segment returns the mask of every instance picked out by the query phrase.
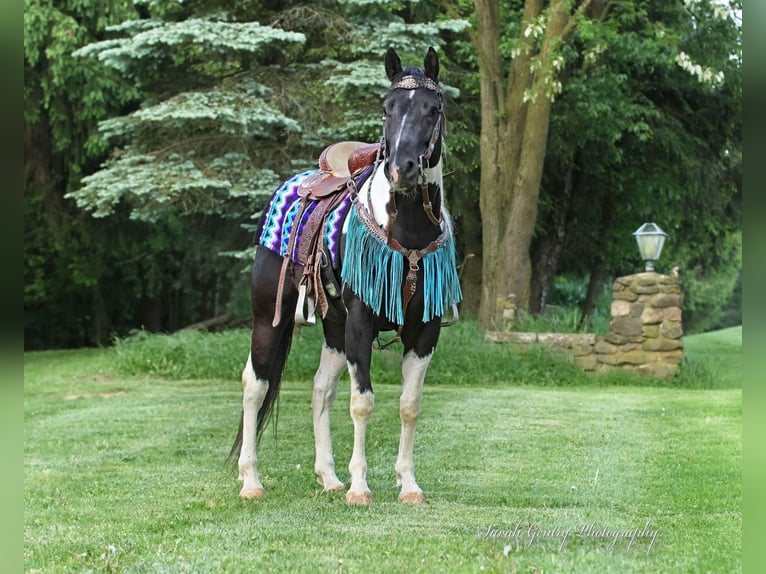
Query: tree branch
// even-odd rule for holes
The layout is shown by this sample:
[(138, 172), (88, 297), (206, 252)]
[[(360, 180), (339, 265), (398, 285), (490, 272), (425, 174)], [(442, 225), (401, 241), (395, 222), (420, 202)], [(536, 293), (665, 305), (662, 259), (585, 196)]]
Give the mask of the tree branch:
[(574, 15), (571, 16), (561, 34), (561, 39), (564, 40), (572, 33), (576, 24), (577, 19), (583, 15), (589, 8), (592, 3), (592, 0), (585, 0), (577, 9)]

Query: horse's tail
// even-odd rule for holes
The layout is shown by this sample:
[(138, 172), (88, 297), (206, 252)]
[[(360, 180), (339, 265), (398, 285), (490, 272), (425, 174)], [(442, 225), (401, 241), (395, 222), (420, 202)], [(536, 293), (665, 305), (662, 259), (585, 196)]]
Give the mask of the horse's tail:
[[(282, 326), (282, 333), (276, 346), (268, 379), (269, 383), (265, 398), (257, 414), (256, 441), (260, 441), (265, 426), (272, 414), (278, 398), (283, 373), (291, 345), (294, 328), (294, 321), (292, 317), (286, 325)], [(240, 422), (236, 438), (226, 459), (228, 463), (236, 460), (242, 447), (243, 433), (243, 412), (240, 417)]]

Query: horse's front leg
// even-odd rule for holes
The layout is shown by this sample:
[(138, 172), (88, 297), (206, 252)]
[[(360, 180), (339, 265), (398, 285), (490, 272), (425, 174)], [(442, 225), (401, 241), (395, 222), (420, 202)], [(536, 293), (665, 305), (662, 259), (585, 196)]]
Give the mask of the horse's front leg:
[(374, 405), (374, 398), (370, 376), (371, 355), (374, 332), (372, 310), (354, 297), (351, 301), (346, 302), (348, 313), (345, 333), (347, 365), (350, 377), (350, 412), (354, 427), (353, 453), (349, 465), (351, 484), (346, 496), (346, 503), (351, 504), (371, 504), (372, 496), (366, 481), (367, 465), (365, 450), (366, 427)]
[(402, 364), (402, 392), (400, 398), (400, 407), (401, 431), (398, 455), (395, 467), (397, 479), (397, 486), (401, 486), (399, 501), (404, 503), (425, 504), (425, 498), (415, 479), (414, 470), (414, 433), (421, 410), (423, 387), (426, 373), (438, 340), (440, 328), (440, 318), (427, 324), (419, 334), (416, 341), (410, 341), (405, 332), (403, 339), (405, 348)]

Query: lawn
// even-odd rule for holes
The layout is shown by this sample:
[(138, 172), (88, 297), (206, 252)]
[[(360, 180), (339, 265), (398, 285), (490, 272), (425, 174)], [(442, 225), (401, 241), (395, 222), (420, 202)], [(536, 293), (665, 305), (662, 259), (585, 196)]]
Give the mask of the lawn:
[[(258, 501), (239, 501), (235, 470), (222, 464), (237, 428), (242, 390), (237, 379), (126, 375), (116, 368), (114, 353), (102, 350), (30, 353), (25, 356), (25, 571), (30, 572), (732, 572), (741, 571), (741, 444), (740, 329), (685, 338), (689, 361), (704, 370), (708, 360), (725, 381), (711, 389), (585, 384), (563, 387), (482, 382), (480, 369), (471, 386), (451, 384), (448, 375), (426, 387), (415, 449), (418, 481), (429, 501), (423, 508), (398, 504), (393, 467), (398, 443), (398, 385), (375, 384), (376, 403), (368, 431), (369, 482), (375, 501), (370, 507), (347, 507), (341, 494), (322, 494), (314, 480), (309, 381), (295, 377), (286, 380), (279, 405), (278, 431), (267, 430), (258, 453), (267, 497)], [(351, 453), (352, 431), (348, 410), (348, 381), (344, 377), (333, 413), (334, 446), (340, 478), (347, 480), (346, 465)]]

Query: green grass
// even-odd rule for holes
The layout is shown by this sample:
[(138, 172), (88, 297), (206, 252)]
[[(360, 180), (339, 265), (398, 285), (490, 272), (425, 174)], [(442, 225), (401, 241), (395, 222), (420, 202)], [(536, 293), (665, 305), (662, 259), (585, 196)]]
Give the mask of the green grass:
[(688, 365), (696, 371), (707, 372), (704, 376), (713, 381), (716, 388), (741, 388), (743, 375), (742, 336), (742, 326), (737, 326), (716, 331), (690, 336), (684, 338), (685, 356)]
[[(375, 383), (376, 402), (368, 432), (369, 482), (376, 501), (368, 508), (346, 507), (341, 494), (321, 494), (314, 480), (310, 380), (300, 375), (318, 351), (297, 351), (280, 399), (278, 433), (269, 427), (258, 452), (267, 499), (241, 502), (234, 470), (223, 465), (239, 419), (241, 390), (238, 378), (243, 349), (232, 352), (232, 378), (169, 377), (142, 373), (127, 375), (112, 351), (89, 350), (30, 353), (25, 356), (25, 571), (32, 572), (731, 572), (741, 571), (741, 390), (735, 386), (740, 359), (736, 333), (731, 330), (685, 338), (687, 352), (709, 361), (726, 382), (713, 389), (607, 385), (595, 381), (569, 386), (541, 386), (534, 378), (521, 384), (498, 384), (496, 370), (505, 367), (509, 381), (518, 381), (511, 371), (525, 360), (527, 376), (537, 377), (547, 366), (559, 373), (558, 359), (510, 355), (499, 361), (490, 345), (480, 355), (463, 358), (472, 365), (472, 377), (458, 369), (453, 377), (438, 363), (459, 363), (443, 349), (459, 349), (462, 343), (445, 341), (433, 362), (438, 381), (428, 376), (415, 449), (418, 479), (430, 503), (423, 508), (398, 505), (393, 468), (398, 442), (398, 384)], [(560, 550), (560, 537), (529, 542), (528, 523), (539, 529), (642, 529), (648, 520), (659, 535), (650, 553), (647, 538), (637, 539), (629, 550), (623, 538), (610, 549), (607, 540), (572, 534)], [(336, 460), (341, 480), (346, 480), (353, 435), (348, 410), (348, 381), (343, 379), (332, 417)], [(201, 336), (184, 361), (210, 366), (231, 341)], [(381, 370), (395, 359), (376, 354)], [(470, 328), (456, 333), (467, 346)], [(520, 525), (518, 542), (506, 536)], [(507, 535), (486, 537), (488, 529)]]

